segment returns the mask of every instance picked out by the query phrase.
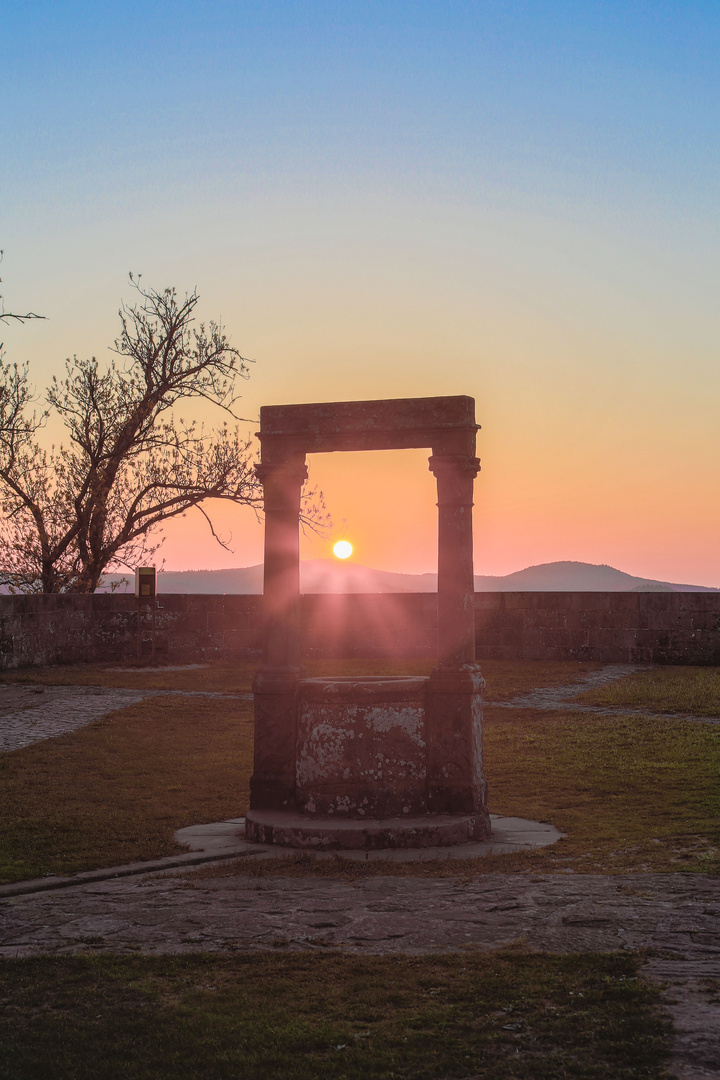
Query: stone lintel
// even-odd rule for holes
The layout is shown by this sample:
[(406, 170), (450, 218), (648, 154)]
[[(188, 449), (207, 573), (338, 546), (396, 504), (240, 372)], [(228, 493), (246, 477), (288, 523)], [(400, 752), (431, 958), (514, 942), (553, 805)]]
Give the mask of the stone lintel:
[(446, 453), (474, 453), (475, 436), (478, 426), (475, 422), (473, 397), (455, 396), (269, 406), (261, 407), (261, 429), (257, 436), (261, 439), (263, 461), (278, 460), (289, 453), (396, 449), (432, 447)]

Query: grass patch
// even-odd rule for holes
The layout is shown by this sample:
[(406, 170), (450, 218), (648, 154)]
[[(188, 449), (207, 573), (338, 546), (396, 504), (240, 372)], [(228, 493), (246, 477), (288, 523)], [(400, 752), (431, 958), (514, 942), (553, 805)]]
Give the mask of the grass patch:
[(358, 862), (347, 859), (315, 860), (311, 854), (265, 861), (246, 860), (196, 871), (199, 877), (239, 875), (328, 876), (352, 880), (376, 875), (453, 877), (494, 872), (575, 873), (684, 872), (720, 873), (720, 729), (663, 717), (648, 718), (622, 717), (608, 719), (580, 714), (495, 710), (490, 705), (485, 712), (484, 746), (491, 812), (549, 822), (568, 835), (566, 839), (543, 849), (470, 859), (396, 863), (388, 861)]
[(720, 717), (720, 667), (698, 667), (668, 666), (630, 675), (604, 687), (583, 693), (577, 700), (586, 704), (641, 708), (646, 708), (659, 713), (686, 713), (703, 716)]
[[(175, 690), (233, 693), (250, 692), (257, 661), (241, 660), (232, 662), (213, 662), (204, 667), (169, 670), (159, 666), (153, 670), (140, 670), (137, 663), (127, 662), (121, 665), (85, 664), (19, 669), (2, 673), (0, 683), (120, 687), (136, 689)], [(500, 700), (541, 687), (577, 683), (588, 672), (599, 669), (603, 665), (582, 662), (506, 661), (487, 660), (479, 662), (487, 683), (486, 700)], [(412, 660), (395, 661), (371, 659), (347, 660), (309, 660), (306, 664), (310, 676), (350, 676), (397, 675), (420, 676), (428, 675), (434, 665), (434, 661)]]
[(431, 957), (358, 957), (340, 954), (291, 953), (229, 957), (69, 957), (0, 961), (0, 1077), (4, 1080), (94, 1080), (99, 1074), (108, 1080), (184, 1080), (201, 1076), (210, 1080), (306, 1080), (402, 1077), (423, 1080), (471, 1077), (484, 1080), (661, 1080), (669, 1044), (669, 1027), (659, 1009), (658, 993), (637, 979), (637, 958), (619, 954), (537, 955), (508, 952), (485, 954), (469, 952)]
[(484, 697), (487, 702), (502, 701), (537, 689), (577, 683), (582, 681), (587, 674), (600, 669), (605, 665), (597, 663), (572, 661), (494, 661), (487, 660), (479, 662), (487, 685)]
[(180, 850), (172, 839), (175, 829), (198, 823), (220, 820), (245, 814), (252, 761), (252, 707), (249, 701), (171, 697), (157, 697), (124, 709), (77, 731), (0, 756), (0, 879), (10, 882), (53, 872), (59, 874), (169, 855)]
[(548, 821), (567, 834), (567, 839), (530, 855), (492, 857), (493, 869), (511, 869), (515, 859), (526, 865), (587, 872), (678, 871), (720, 873), (720, 729), (666, 717), (597, 717), (584, 714), (494, 711), (489, 707), (485, 714), (485, 750), (491, 809), (496, 813)]

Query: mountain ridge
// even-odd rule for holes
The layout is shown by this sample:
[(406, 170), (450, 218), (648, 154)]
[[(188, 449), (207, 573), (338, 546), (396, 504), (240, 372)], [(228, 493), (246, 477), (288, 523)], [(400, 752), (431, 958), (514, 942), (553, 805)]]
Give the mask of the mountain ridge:
[[(535, 591), (558, 592), (570, 591), (629, 592), (633, 591), (716, 592), (720, 590), (706, 586), (666, 582), (628, 574), (606, 564), (592, 564), (575, 561), (558, 561), (534, 565), (506, 575), (475, 575), (475, 592)], [(375, 570), (356, 563), (342, 563), (336, 560), (306, 560), (300, 566), (301, 592), (315, 593), (392, 592), (435, 592), (438, 587), (436, 573), (412, 574)], [(158, 593), (221, 594), (262, 594), (263, 564), (256, 564), (252, 566), (214, 570), (158, 571)], [(104, 576), (100, 591), (106, 592), (113, 588), (121, 592), (133, 591), (134, 585), (129, 575), (109, 574)]]

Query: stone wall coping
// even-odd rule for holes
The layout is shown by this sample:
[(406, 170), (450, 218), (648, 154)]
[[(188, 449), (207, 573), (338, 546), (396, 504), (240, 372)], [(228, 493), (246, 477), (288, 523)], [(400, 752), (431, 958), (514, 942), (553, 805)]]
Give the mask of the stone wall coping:
[(297, 691), (301, 700), (320, 702), (342, 702), (361, 703), (418, 700), (422, 699), (427, 685), (429, 681), (429, 677), (349, 677), (316, 677), (299, 680)]

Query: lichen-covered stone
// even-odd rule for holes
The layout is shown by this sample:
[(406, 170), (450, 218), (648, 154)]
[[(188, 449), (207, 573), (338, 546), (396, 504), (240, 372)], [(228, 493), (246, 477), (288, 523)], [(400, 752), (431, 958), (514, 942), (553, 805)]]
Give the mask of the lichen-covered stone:
[(300, 809), (313, 814), (333, 814), (362, 817), (378, 817), (422, 813), (425, 809), (426, 761), (424, 679), (398, 679), (379, 678), (359, 680), (306, 679), (299, 684), (296, 768), (296, 803)]

